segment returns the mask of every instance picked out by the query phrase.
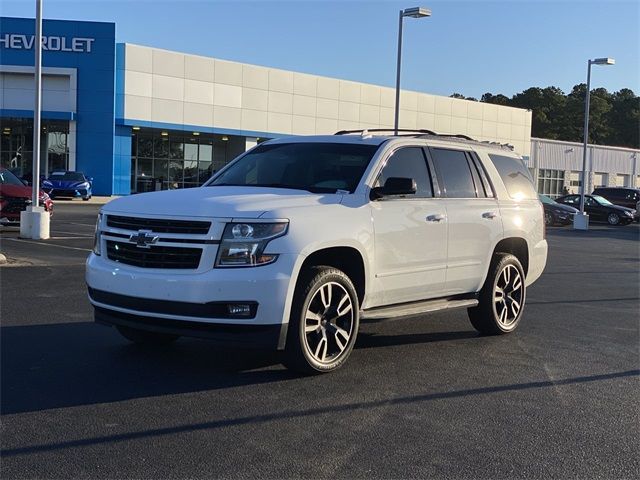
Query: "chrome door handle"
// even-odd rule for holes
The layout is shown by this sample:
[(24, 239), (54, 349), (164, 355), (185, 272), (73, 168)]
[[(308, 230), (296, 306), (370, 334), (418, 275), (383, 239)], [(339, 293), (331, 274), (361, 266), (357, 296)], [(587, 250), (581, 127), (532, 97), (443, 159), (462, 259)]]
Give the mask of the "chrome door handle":
[(437, 214), (433, 215), (430, 215), (426, 217), (426, 220), (430, 222), (439, 222), (443, 220), (445, 220), (446, 216), (442, 214)]
[(482, 214), (482, 218), (491, 219), (498, 217), (496, 216), (498, 215), (494, 212), (486, 212)]

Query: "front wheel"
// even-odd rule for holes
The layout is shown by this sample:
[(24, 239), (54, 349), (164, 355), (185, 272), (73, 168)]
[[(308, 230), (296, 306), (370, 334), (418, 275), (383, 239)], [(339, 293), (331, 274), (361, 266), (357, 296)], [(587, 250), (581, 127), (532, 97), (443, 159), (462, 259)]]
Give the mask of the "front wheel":
[(168, 334), (148, 331), (122, 326), (118, 326), (117, 329), (121, 335), (130, 341), (137, 344), (146, 346), (165, 345), (173, 342), (179, 338), (179, 335)]
[(342, 271), (331, 267), (321, 266), (312, 268), (302, 275), (297, 285), (290, 317), (285, 354), (284, 363), (288, 368), (304, 373), (323, 373), (335, 370), (342, 366), (350, 355), (356, 340), (359, 326), (359, 301), (354, 287), (348, 276)]
[(545, 225), (548, 226), (552, 226), (554, 223), (554, 219), (553, 214), (549, 213), (550, 212), (545, 212), (544, 217)]
[(615, 213), (610, 213), (607, 218), (607, 220), (609, 224), (614, 226), (619, 225), (621, 220), (619, 215)]
[(468, 309), (468, 316), (474, 328), (484, 335), (495, 335), (510, 333), (516, 329), (522, 317), (526, 298), (525, 274), (520, 261), (514, 256), (510, 254), (499, 253), (494, 256), (484, 285), (479, 294), (479, 305)]

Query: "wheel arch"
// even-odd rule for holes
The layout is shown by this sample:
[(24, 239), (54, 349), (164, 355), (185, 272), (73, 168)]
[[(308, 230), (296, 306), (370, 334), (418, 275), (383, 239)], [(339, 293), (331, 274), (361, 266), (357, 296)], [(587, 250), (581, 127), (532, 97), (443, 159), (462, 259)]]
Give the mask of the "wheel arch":
[(302, 264), (296, 282), (296, 284), (303, 272), (312, 267), (321, 265), (334, 267), (342, 271), (349, 277), (355, 288), (358, 298), (359, 304), (362, 305), (366, 294), (367, 282), (366, 278), (367, 272), (364, 257), (360, 251), (354, 247), (350, 246), (333, 246), (318, 249), (307, 255)]
[(493, 251), (492, 256), (498, 253), (506, 253), (514, 255), (520, 262), (523, 268), (526, 277), (528, 273), (529, 265), (529, 246), (527, 241), (521, 237), (509, 237), (501, 240), (497, 243)]

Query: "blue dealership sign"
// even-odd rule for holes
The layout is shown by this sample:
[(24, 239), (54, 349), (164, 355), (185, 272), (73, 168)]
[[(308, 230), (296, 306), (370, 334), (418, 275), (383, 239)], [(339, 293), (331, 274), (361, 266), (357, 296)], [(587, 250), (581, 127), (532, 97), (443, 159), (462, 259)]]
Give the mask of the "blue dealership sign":
[[(75, 148), (76, 168), (94, 179), (94, 194), (102, 195), (123, 194), (129, 193), (129, 181), (120, 173), (130, 169), (130, 156), (121, 155), (114, 150), (115, 136), (114, 110), (115, 106), (115, 23), (50, 20), (43, 20), (43, 69), (54, 68), (74, 69), (76, 80), (75, 91), (70, 91), (69, 95), (75, 95), (75, 112), (47, 112), (50, 118), (65, 118), (75, 120)], [(6, 71), (12, 68), (34, 66), (35, 23), (34, 19), (0, 17), (0, 67)], [(0, 110), (2, 117), (32, 117), (32, 111)], [(124, 161), (129, 161), (128, 165), (120, 165)]]

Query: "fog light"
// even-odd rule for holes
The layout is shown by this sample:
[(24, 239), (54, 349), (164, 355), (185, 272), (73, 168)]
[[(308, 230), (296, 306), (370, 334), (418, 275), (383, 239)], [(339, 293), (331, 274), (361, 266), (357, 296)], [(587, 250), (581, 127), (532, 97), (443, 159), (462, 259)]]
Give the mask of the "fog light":
[(228, 307), (228, 312), (230, 315), (243, 316), (251, 316), (251, 306), (246, 304), (230, 304), (226, 307)]

